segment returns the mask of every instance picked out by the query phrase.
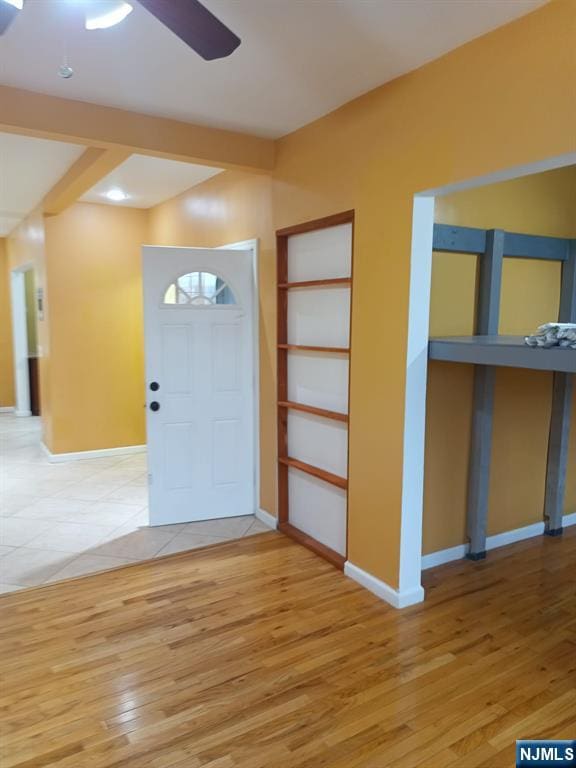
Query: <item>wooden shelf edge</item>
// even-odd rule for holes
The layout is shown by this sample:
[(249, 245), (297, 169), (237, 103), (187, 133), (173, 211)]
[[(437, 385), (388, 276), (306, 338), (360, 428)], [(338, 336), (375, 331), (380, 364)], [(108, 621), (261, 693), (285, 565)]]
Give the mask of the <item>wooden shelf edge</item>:
[(348, 479), (339, 476), (322, 469), (289, 457), (285, 458), (281, 456), (278, 460), (281, 464), (301, 471), (342, 489), (346, 490), (348, 486)]
[(306, 345), (281, 344), (277, 344), (278, 349), (298, 351), (307, 351), (322, 352), (340, 354), (349, 354), (350, 350), (349, 348), (339, 347), (312, 346)]
[(309, 536), (287, 522), (279, 523), (278, 530), (329, 562), (337, 568), (343, 571), (346, 558), (318, 541)]
[(290, 401), (278, 401), (278, 407), (299, 411), (345, 423), (348, 423), (349, 418), (347, 414), (298, 403)]
[(287, 282), (278, 284), (278, 288), (282, 289), (305, 288), (321, 287), (324, 286), (351, 285), (351, 278), (331, 278), (327, 279), (321, 279), (305, 281)]

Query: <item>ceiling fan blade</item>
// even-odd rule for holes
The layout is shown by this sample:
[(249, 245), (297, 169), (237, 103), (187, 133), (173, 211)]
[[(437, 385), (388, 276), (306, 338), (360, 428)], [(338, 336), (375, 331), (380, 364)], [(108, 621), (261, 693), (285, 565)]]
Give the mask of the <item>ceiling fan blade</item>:
[(9, 27), (17, 15), (20, 9), (16, 6), (9, 3), (4, 0), (0, 0), (0, 35), (2, 35)]
[(204, 60), (212, 60), (229, 56), (241, 43), (240, 38), (236, 35), (215, 16), (197, 0), (139, 0), (140, 4), (199, 54)]

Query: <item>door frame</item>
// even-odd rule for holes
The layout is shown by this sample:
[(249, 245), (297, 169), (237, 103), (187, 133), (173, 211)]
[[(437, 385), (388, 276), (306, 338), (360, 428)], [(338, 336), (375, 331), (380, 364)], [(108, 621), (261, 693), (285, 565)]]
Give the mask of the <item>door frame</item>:
[(216, 247), (215, 250), (252, 250), (252, 263), (253, 315), (252, 319), (253, 337), (252, 341), (253, 353), (253, 362), (252, 366), (253, 374), (253, 435), (254, 455), (253, 459), (254, 469), (254, 499), (255, 505), (254, 514), (263, 513), (269, 515), (260, 506), (260, 481), (261, 477), (260, 456), (260, 318), (259, 271), (259, 239), (255, 238), (223, 245)]
[(16, 400), (14, 412), (17, 417), (31, 417), (30, 391), (28, 368), (28, 335), (26, 305), (25, 273), (35, 269), (34, 262), (29, 261), (11, 270), (10, 277), (10, 287), (12, 319), (13, 352), (15, 392)]
[[(261, 475), (260, 462), (260, 338), (259, 295), (259, 239), (255, 238), (216, 246), (157, 246), (161, 247), (190, 248), (199, 248), (204, 247), (209, 250), (233, 250), (252, 251), (252, 344), (253, 352), (252, 357), (253, 387), (252, 392), (253, 428), (253, 479), (252, 477), (254, 506), (253, 514), (268, 523), (267, 518), (271, 515), (260, 508), (260, 479)], [(148, 436), (145, 443), (148, 449)], [(144, 378), (144, 389), (146, 383)]]

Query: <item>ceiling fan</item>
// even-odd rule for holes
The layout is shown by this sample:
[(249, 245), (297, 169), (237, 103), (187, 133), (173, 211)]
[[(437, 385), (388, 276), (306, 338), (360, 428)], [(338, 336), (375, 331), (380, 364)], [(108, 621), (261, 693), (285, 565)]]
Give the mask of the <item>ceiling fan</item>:
[[(138, 0), (139, 3), (159, 21), (174, 33), (205, 60), (213, 60), (229, 56), (241, 43), (240, 38), (226, 26), (203, 5), (197, 0)], [(123, 20), (133, 9), (131, 4), (122, 0), (82, 0), (86, 7), (86, 29), (99, 29), (112, 26)], [(4, 33), (23, 7), (24, 0), (0, 0), (0, 36)]]

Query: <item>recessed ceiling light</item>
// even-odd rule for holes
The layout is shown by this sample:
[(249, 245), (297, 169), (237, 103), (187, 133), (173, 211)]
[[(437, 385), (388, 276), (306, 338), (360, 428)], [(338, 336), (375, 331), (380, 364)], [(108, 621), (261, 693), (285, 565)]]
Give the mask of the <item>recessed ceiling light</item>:
[(105, 197), (109, 200), (113, 202), (123, 202), (131, 197), (122, 190), (123, 189), (117, 188), (113, 188), (106, 192)]
[(90, 5), (86, 12), (85, 25), (86, 30), (106, 29), (116, 25), (123, 21), (133, 10), (133, 6), (123, 0), (98, 0)]

